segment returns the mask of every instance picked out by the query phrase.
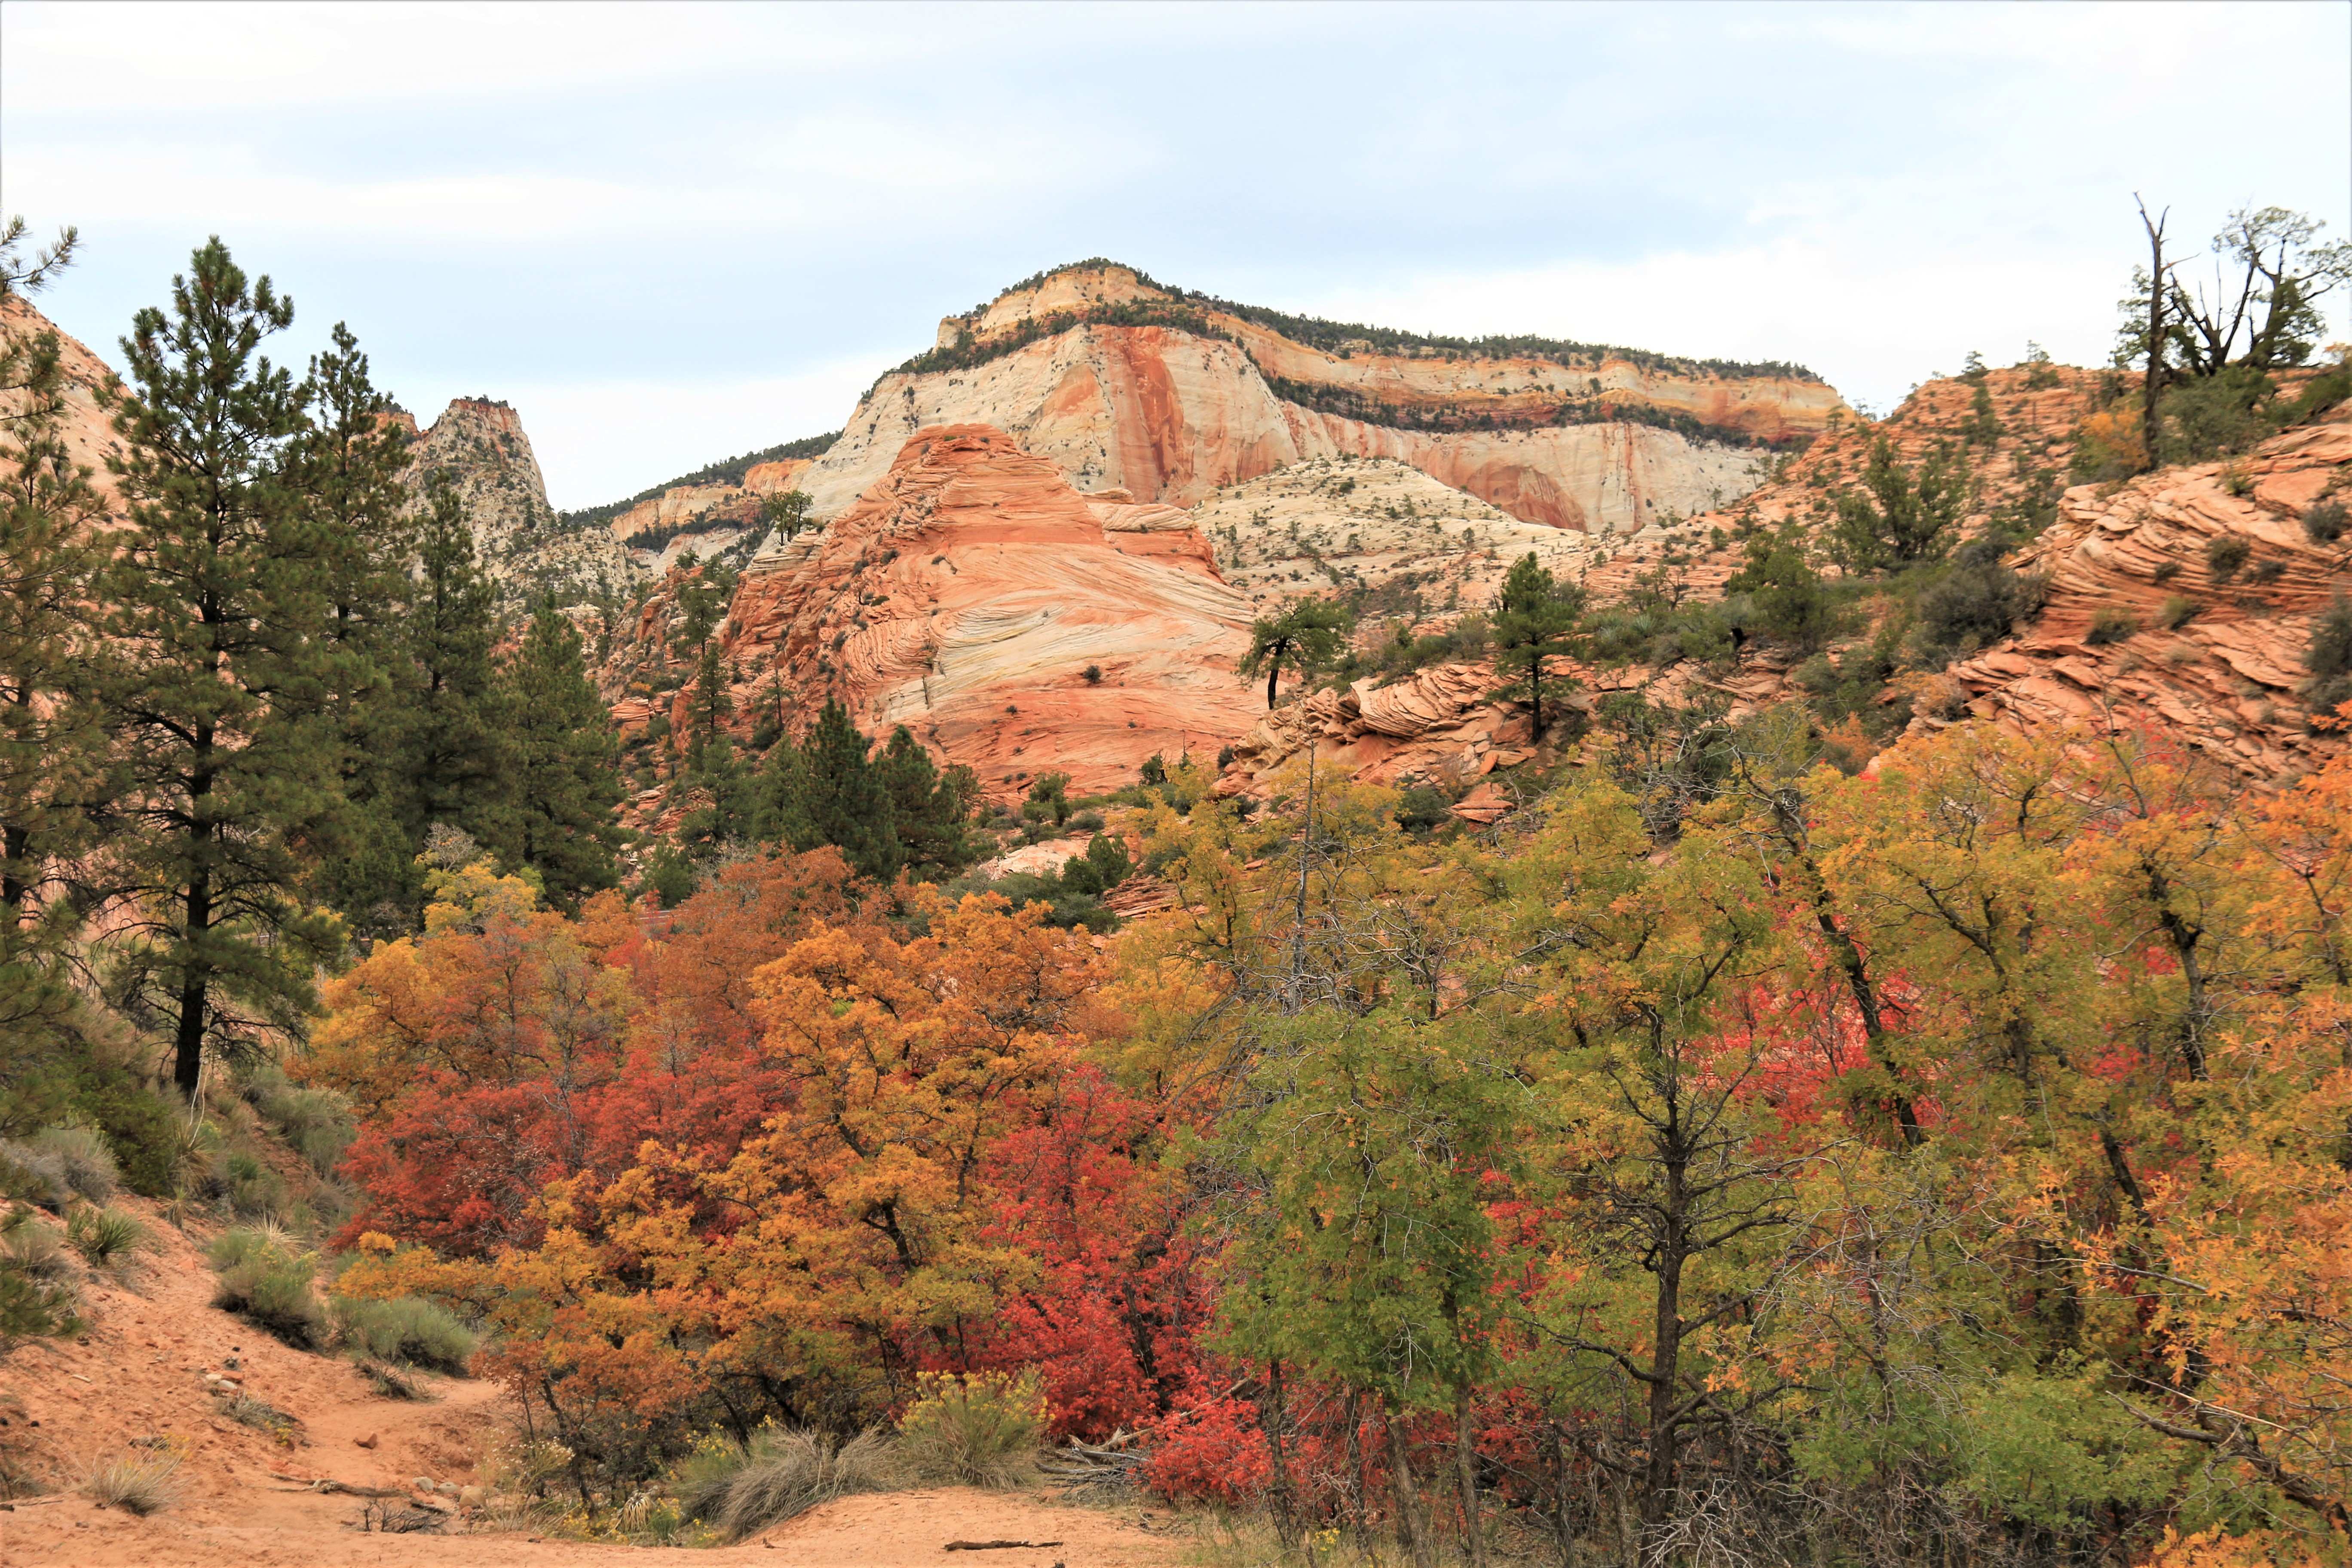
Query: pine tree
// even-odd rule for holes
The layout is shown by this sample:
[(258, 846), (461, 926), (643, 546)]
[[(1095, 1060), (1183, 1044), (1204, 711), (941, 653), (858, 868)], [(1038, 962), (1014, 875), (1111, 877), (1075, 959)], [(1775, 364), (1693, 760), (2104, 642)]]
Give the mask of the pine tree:
[(614, 856), (621, 837), (614, 812), (622, 796), (617, 740), (608, 714), (587, 676), (580, 638), (568, 619), (549, 602), (537, 610), (520, 648), (502, 672), (500, 698), (511, 756), (504, 797), (484, 837), (509, 864), (537, 871), (551, 900), (569, 906), (583, 893), (617, 885)]
[(1532, 707), (1532, 733), (1539, 739), (1545, 729), (1543, 700), (1547, 664), (1569, 653), (1569, 640), (1582, 614), (1582, 592), (1575, 584), (1559, 584), (1531, 551), (1512, 566), (1500, 593), (1494, 631), (1498, 668), (1511, 668), (1515, 674), (1500, 694), (1524, 696)]
[(249, 281), (216, 237), (194, 252), (189, 275), (174, 279), (171, 313), (142, 309), (123, 342), (131, 389), (110, 395), (126, 452), (111, 460), (130, 516), (99, 584), (107, 659), (99, 688), (126, 775), (110, 869), (138, 920), (117, 981), (135, 1009), (158, 1015), (173, 1032), (175, 1084), (193, 1100), (208, 1044), (246, 1041), (257, 1028), (293, 1029), (312, 1003), (312, 974), (341, 945), (337, 922), (302, 903), (303, 848), (340, 806), (322, 629), (328, 605), (320, 528), (302, 482), (303, 390), (258, 350), (294, 313), (266, 278)]
[(1270, 710), (1275, 705), (1279, 677), (1286, 665), (1299, 676), (1307, 676), (1333, 663), (1344, 650), (1352, 621), (1344, 606), (1312, 598), (1300, 600), (1278, 616), (1261, 618), (1253, 624), (1252, 646), (1236, 668), (1246, 678), (1263, 670), (1266, 676), (1266, 701)]
[(497, 588), (477, 564), (472, 534), (459, 499), (444, 477), (432, 485), (420, 536), (411, 611), (400, 647), (413, 691), (400, 706), (396, 758), (404, 835), (412, 857), (434, 825), (450, 823), (480, 841), (493, 837), (510, 763), (508, 711), (502, 702), (493, 657)]
[(782, 841), (803, 852), (828, 844), (840, 847), (855, 870), (879, 882), (892, 880), (906, 858), (896, 832), (893, 797), (879, 769), (867, 760), (867, 744), (838, 699), (829, 699), (807, 737), (796, 747), (779, 742), (764, 776), (760, 822), (761, 837)]
[[(60, 867), (73, 863), (92, 840), (89, 805), (102, 793), (103, 741), (88, 692), (88, 603), (100, 559), (92, 540), (103, 509), (87, 469), (74, 462), (59, 434), (64, 392), (58, 336), (0, 326), (0, 389), (11, 395), (0, 420), (0, 1128), (28, 1109), (20, 1098), (54, 1061), (48, 1033), (72, 1000), (55, 962), (79, 927), (77, 901), (55, 879)], [(71, 258), (71, 230), (49, 251), (21, 262), (15, 250), (24, 226), (16, 219), (0, 235), (0, 300), (37, 289)]]
[(336, 764), (347, 807), (318, 847), (317, 892), (360, 928), (388, 936), (410, 923), (419, 889), (413, 860), (421, 842), (404, 817), (394, 770), (403, 704), (413, 695), (400, 646), (409, 625), (409, 568), (415, 553), (415, 527), (403, 516), (405, 491), (400, 481), (407, 444), (388, 416), (392, 405), (371, 383), (368, 360), (345, 325), (338, 322), (328, 353), (311, 358), (308, 384), (314, 416), (301, 453), (303, 481), (313, 500), (330, 611), (324, 630), (329, 709), (340, 750)]
[(907, 727), (900, 724), (874, 764), (892, 802), (894, 830), (904, 853), (907, 868), (919, 876), (940, 880), (956, 875), (978, 857), (965, 826), (978, 793), (977, 777), (969, 766), (959, 764), (941, 773)]

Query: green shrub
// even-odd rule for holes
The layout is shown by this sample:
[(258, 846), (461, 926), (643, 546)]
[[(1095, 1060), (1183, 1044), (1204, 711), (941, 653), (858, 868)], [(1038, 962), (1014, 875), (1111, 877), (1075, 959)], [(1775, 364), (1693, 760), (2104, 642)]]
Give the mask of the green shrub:
[(2352, 600), (2339, 590), (2326, 608), (2314, 619), (2311, 637), (2305, 651), (2305, 664), (2313, 678), (2303, 691), (2307, 705), (2314, 713), (2330, 713), (2338, 705), (2352, 698)]
[(2236, 365), (2213, 375), (2191, 379), (2166, 392), (2159, 404), (2162, 431), (2160, 457), (2167, 462), (2204, 462), (2245, 450), (2269, 435), (2273, 427), (2267, 409), (2275, 389), (2269, 377), (2254, 367)]
[(270, 1218), (286, 1215), (292, 1202), (283, 1178), (248, 1150), (231, 1148), (221, 1151), (215, 1157), (213, 1184), (226, 1200), (233, 1214), (241, 1218)]
[(256, 1106), (262, 1117), (321, 1174), (331, 1173), (357, 1134), (354, 1121), (341, 1098), (329, 1090), (286, 1086), (272, 1089), (259, 1099)]
[(478, 1336), (439, 1304), (420, 1297), (407, 1296), (387, 1300), (336, 1297), (331, 1306), (337, 1341), (348, 1352), (372, 1359), (462, 1373), (478, 1343)]
[(37, 1337), (59, 1337), (75, 1333), (82, 1328), (77, 1295), (68, 1282), (40, 1278), (19, 1271), (5, 1255), (0, 1255), (0, 1354), (26, 1340)]
[(107, 1140), (98, 1131), (83, 1127), (60, 1127), (39, 1130), (24, 1142), (37, 1153), (50, 1157), (71, 1193), (93, 1203), (105, 1204), (114, 1196), (120, 1185), (119, 1169)]
[(46, 1225), (34, 1223), (27, 1215), (23, 1222), (13, 1226), (0, 1237), (0, 1267), (23, 1278), (50, 1282), (68, 1280), (74, 1272), (67, 1247), (58, 1231)]
[(327, 1314), (314, 1289), (312, 1260), (296, 1251), (283, 1232), (263, 1227), (236, 1227), (222, 1234), (208, 1249), (209, 1259), (219, 1272), (213, 1305), (238, 1314), (297, 1349), (319, 1348), (327, 1336)]
[(2252, 553), (2252, 543), (2239, 535), (2222, 534), (2210, 541), (2204, 550), (2205, 562), (2217, 582), (2228, 582), (2245, 565)]
[(0, 1197), (32, 1204), (60, 1214), (74, 1196), (60, 1160), (21, 1141), (0, 1140)]
[(717, 1435), (706, 1439), (669, 1471), (668, 1485), (688, 1519), (711, 1523), (728, 1541), (740, 1540), (757, 1531), (782, 1522), (841, 1496), (886, 1490), (890, 1487), (889, 1456), (879, 1433), (866, 1430), (842, 1443), (824, 1433), (763, 1427), (754, 1433), (748, 1449)]
[(2334, 543), (2344, 535), (2347, 524), (2347, 507), (2339, 500), (2325, 500), (2315, 504), (2306, 510), (2302, 521), (2303, 527), (2308, 538), (2315, 543)]
[(2137, 619), (2128, 610), (2110, 605), (2096, 612), (2085, 635), (2084, 641), (2094, 647), (2125, 640), (2141, 630)]
[(101, 1208), (84, 1207), (74, 1212), (68, 1219), (67, 1235), (69, 1244), (94, 1268), (118, 1268), (152, 1248), (152, 1239), (146, 1226), (134, 1215), (111, 1206)]
[(913, 1476), (933, 1484), (967, 1485), (1003, 1489), (1024, 1484), (1037, 1474), (1037, 1450), (1045, 1436), (1047, 1412), (1038, 1374), (1033, 1370), (1022, 1373), (923, 1373), (919, 1376), (919, 1396), (898, 1423), (900, 1456)]
[(2158, 613), (2158, 621), (2166, 629), (2178, 630), (2188, 623), (2195, 615), (2199, 607), (2195, 601), (2181, 595), (2171, 595), (2165, 600)]
[(1918, 628), (1914, 641), (1924, 663), (1936, 668), (2006, 637), (2014, 623), (2037, 612), (2047, 595), (2044, 580), (2020, 574), (2000, 563), (1999, 542), (1973, 541), (1957, 552), (1950, 568), (1922, 593), (1916, 605)]

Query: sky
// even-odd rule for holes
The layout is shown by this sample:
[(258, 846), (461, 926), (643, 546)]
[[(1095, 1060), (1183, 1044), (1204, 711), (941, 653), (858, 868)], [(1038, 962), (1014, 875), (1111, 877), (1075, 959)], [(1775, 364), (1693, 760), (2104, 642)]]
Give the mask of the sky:
[(874, 376), (931, 343), (937, 323), (1045, 267), (1102, 254), (1177, 285), (1295, 312), (1444, 333), (1528, 332), (1699, 356), (1800, 362), (1877, 412), (1974, 349), (2004, 364), (2036, 340), (2062, 361), (2102, 363), (2140, 237), (2135, 191), (2199, 244), (2238, 205), (2281, 205), (2352, 228), (2352, 5), (56, 5), (0, 3), (0, 210), (81, 230), (83, 260), (37, 303), (101, 356), (211, 233), (297, 302), (283, 357), (299, 360), (347, 321), (387, 389), (427, 421), (453, 396), (486, 395), (515, 404), (560, 508), (609, 501), (730, 455), (840, 426)]

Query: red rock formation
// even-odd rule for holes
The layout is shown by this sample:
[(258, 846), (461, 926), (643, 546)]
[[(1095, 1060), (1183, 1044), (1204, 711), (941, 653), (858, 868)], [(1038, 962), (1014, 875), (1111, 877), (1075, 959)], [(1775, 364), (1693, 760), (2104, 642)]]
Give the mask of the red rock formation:
[[(2304, 661), (2315, 612), (2352, 584), (2352, 537), (2325, 543), (2309, 538), (2300, 520), (2325, 494), (2352, 497), (2352, 413), (2279, 435), (2236, 462), (2161, 469), (2118, 487), (2081, 486), (2064, 494), (2058, 523), (2018, 557), (2019, 567), (2048, 575), (2047, 608), (2020, 637), (1945, 672), (1966, 693), (1966, 710), (2022, 731), (2114, 723), (2149, 726), (2255, 782), (2296, 776), (2346, 744), (2343, 734), (2310, 732), (2297, 692), (2308, 677)], [(2207, 547), (2222, 538), (2242, 542), (2250, 551), (2243, 566), (2225, 574), (2213, 567)], [(2110, 631), (2138, 630), (2094, 642), (2092, 627), (2105, 615)], [(1927, 714), (1914, 727), (1933, 728), (1948, 717)]]
[(845, 698), (860, 724), (877, 738), (902, 722), (948, 762), (971, 763), (995, 794), (1017, 796), (1032, 775), (1062, 771), (1082, 793), (1129, 784), (1150, 754), (1215, 750), (1247, 729), (1257, 715), (1250, 687), (1232, 671), (1246, 643), (1247, 603), (1218, 575), (1207, 545), (1171, 510), (1078, 495), (1052, 463), (1025, 454), (1007, 434), (982, 425), (928, 429), (904, 446), (888, 473), (822, 532), (756, 560), (744, 574), (730, 617), (729, 651), (740, 669), (779, 668), (803, 721), (828, 694)]
[[(1759, 476), (1756, 452), (1633, 422), (1550, 425), (1562, 406), (1599, 401), (1691, 416), (1723, 429), (1772, 440), (1819, 431), (1844, 409), (1833, 391), (1821, 383), (1775, 375), (1743, 376), (1601, 356), (1588, 365), (1424, 350), (1390, 354), (1353, 347), (1336, 353), (1293, 342), (1255, 321), (1151, 288), (1122, 267), (1061, 272), (941, 325), (943, 346), (1005, 342), (1049, 324), (1062, 329), (964, 368), (886, 375), (865, 398), (840, 439), (803, 481), (821, 516), (837, 512), (885, 470), (901, 442), (925, 427), (959, 421), (989, 421), (1061, 465), (1082, 489), (1117, 485), (1139, 499), (1188, 507), (1216, 489), (1318, 456), (1389, 457), (1410, 464), (1524, 521), (1600, 532), (1627, 532), (1669, 512), (1690, 512), (1746, 491)], [(1161, 312), (1174, 324), (1133, 325), (1084, 319), (1118, 310)]]

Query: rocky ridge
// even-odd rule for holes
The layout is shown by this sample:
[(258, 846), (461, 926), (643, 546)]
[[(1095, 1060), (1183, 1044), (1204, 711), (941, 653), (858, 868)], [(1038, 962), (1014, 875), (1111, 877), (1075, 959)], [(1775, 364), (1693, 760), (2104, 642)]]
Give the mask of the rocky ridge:
[(877, 381), (838, 440), (803, 480), (820, 517), (839, 512), (887, 468), (903, 442), (934, 425), (990, 422), (1062, 467), (1079, 489), (1123, 489), (1139, 500), (1191, 507), (1216, 489), (1305, 460), (1347, 455), (1398, 459), (1527, 521), (1593, 532), (1621, 532), (1744, 493), (1761, 473), (1757, 450), (1738, 441), (1786, 439), (1818, 432), (1843, 405), (1831, 388), (1793, 373), (1744, 375), (1603, 356), (1576, 368), (1538, 357), (1427, 352), (1381, 353), (1301, 344), (1250, 318), (1175, 296), (1119, 266), (1070, 268), (1006, 293), (977, 313), (942, 322), (940, 350)]

